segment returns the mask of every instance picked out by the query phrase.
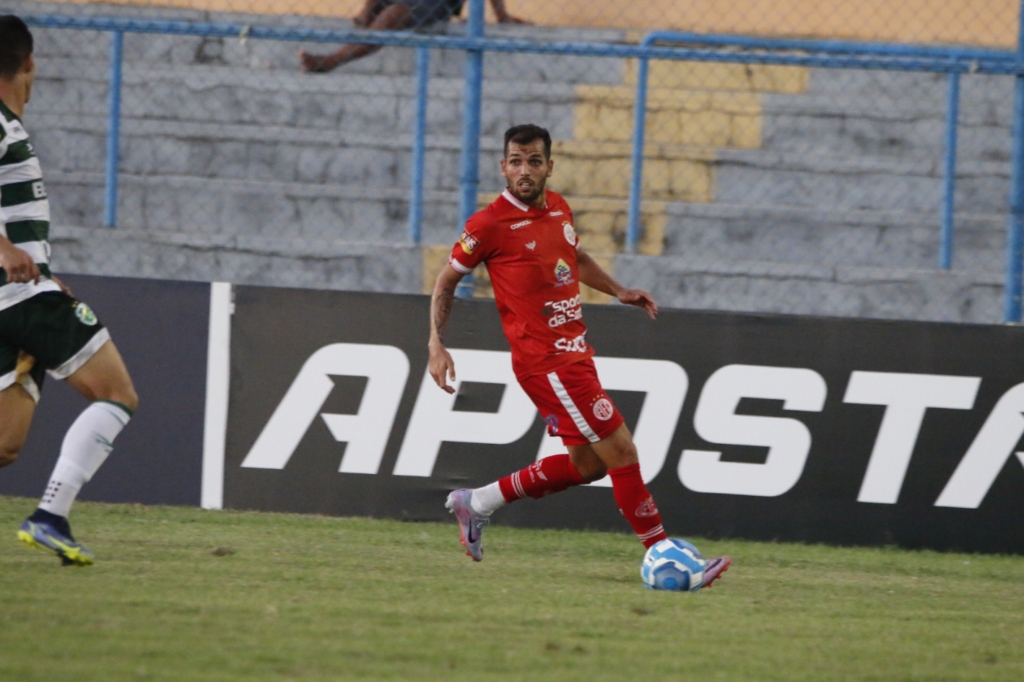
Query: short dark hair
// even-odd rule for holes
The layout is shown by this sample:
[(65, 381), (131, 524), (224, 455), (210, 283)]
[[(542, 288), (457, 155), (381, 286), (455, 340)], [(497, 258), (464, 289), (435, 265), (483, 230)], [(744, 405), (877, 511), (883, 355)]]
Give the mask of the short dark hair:
[(549, 132), (545, 129), (539, 126), (532, 124), (525, 124), (512, 127), (505, 132), (503, 154), (507, 157), (510, 144), (513, 142), (520, 145), (526, 145), (538, 139), (544, 140), (544, 152), (545, 158), (550, 158), (551, 154), (552, 141)]
[(34, 47), (32, 35), (24, 21), (13, 15), (2, 15), (0, 19), (0, 79), (9, 80), (14, 78), (33, 52)]

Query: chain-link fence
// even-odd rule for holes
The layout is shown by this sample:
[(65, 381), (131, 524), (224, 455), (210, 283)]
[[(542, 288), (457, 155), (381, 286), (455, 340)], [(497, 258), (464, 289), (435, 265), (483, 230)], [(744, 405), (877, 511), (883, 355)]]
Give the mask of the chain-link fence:
[[(398, 292), (426, 292), (458, 232), (466, 191), (484, 206), (505, 186), (498, 169), (504, 129), (528, 121), (548, 127), (554, 139), (555, 173), (548, 186), (568, 197), (584, 247), (625, 283), (650, 289), (665, 307), (989, 322), (1003, 320), (1014, 88), (1013, 66), (993, 74), (987, 63), (1013, 61), (1019, 21), (1018, 0), (915, 2), (787, 0), (764, 2), (656, 0), (549, 3), (531, 0), (488, 2), (486, 36), (506, 46), (484, 50), (479, 136), (465, 137), (471, 69), (459, 38), (472, 31), (460, 2), (182, 0), (152, 7), (0, 1), (0, 12), (33, 17), (39, 78), (25, 118), (43, 165), (53, 212), (54, 266), (58, 271)], [(700, 60), (651, 59), (644, 73), (634, 47), (652, 30), (936, 47), (934, 58), (904, 54), (905, 63), (939, 62), (950, 47), (978, 55), (959, 71), (882, 69), (882, 56), (858, 69), (839, 58), (852, 50), (831, 45), (838, 65), (744, 57), (749, 54), (808, 55), (802, 42), (780, 49), (676, 40), (652, 45), (703, 50)], [(637, 167), (635, 102), (642, 83), (646, 90), (641, 188), (632, 235), (629, 198)], [(55, 26), (54, 17), (134, 19), (123, 31), (121, 60), (111, 60), (117, 31)], [(375, 50), (329, 40), (329, 31), (368, 30), (373, 34), (424, 38)], [(479, 162), (479, 187), (466, 180), (466, 150)], [(488, 295), (487, 273), (477, 272), (477, 294)], [(948, 126), (951, 106), (959, 125)]]

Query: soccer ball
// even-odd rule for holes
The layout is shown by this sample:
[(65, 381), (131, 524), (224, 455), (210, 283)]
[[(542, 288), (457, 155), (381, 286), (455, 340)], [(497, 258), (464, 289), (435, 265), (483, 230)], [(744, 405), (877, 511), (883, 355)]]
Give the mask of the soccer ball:
[(694, 592), (701, 588), (706, 563), (698, 549), (688, 541), (680, 539), (665, 539), (648, 548), (641, 567), (641, 576), (646, 588), (651, 589)]

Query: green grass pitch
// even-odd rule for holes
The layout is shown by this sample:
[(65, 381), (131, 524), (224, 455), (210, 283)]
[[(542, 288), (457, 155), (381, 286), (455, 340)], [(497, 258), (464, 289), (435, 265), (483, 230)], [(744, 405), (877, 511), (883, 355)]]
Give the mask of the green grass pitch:
[(492, 526), (485, 537), (486, 561), (476, 565), (463, 554), (455, 524), (423, 524), (381, 520), (79, 503), (71, 517), (76, 534), (97, 554), (97, 565), (87, 569), (62, 568), (56, 558), (19, 544), (14, 532), (36, 501), (0, 496), (0, 566), (0, 681), (163, 681), (362, 680), (616, 680), (1024, 680), (1024, 558), (695, 539), (705, 554), (732, 554), (734, 566), (713, 589), (687, 594), (645, 591), (638, 575), (643, 548), (627, 533), (541, 531)]

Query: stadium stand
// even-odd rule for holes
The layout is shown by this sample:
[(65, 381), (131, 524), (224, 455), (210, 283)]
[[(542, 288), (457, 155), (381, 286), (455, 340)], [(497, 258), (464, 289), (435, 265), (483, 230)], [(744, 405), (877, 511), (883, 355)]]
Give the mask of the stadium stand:
[[(1010, 78), (972, 76), (963, 83), (955, 266), (950, 272), (937, 268), (945, 82), (942, 75), (831, 71), (788, 67), (670, 63), (652, 64), (645, 171), (644, 234), (636, 255), (623, 254), (636, 66), (631, 60), (516, 54), (487, 55), (482, 128), (480, 201), (486, 205), (503, 186), (496, 171), (504, 128), (524, 120), (545, 124), (556, 138), (554, 188), (568, 197), (586, 246), (620, 279), (651, 290), (663, 305), (693, 308), (980, 322), (1000, 320), (1012, 90)], [(432, 54), (423, 246), (411, 245), (406, 232), (414, 91), (414, 51), (392, 47), (326, 77), (298, 74), (295, 43), (126, 35), (119, 228), (100, 229), (106, 124), (106, 35), (68, 41), (69, 31), (37, 29), (40, 78), (29, 121), (45, 168), (55, 216), (54, 263), (62, 271), (411, 293), (424, 292), (458, 231), (457, 219), (463, 58), (459, 51)], [(488, 27), (488, 35), (599, 42), (635, 41), (640, 35), (626, 28)], [(260, 23), (264, 16), (95, 5), (89, 13)], [(61, 13), (68, 5), (8, 2), (11, 11)], [(348, 20), (319, 18), (318, 27), (348, 27)], [(488, 295), (486, 275), (478, 272), (477, 294)], [(275, 22), (300, 25), (306, 18), (284, 16)], [(539, 21), (530, 3), (516, 11)]]

